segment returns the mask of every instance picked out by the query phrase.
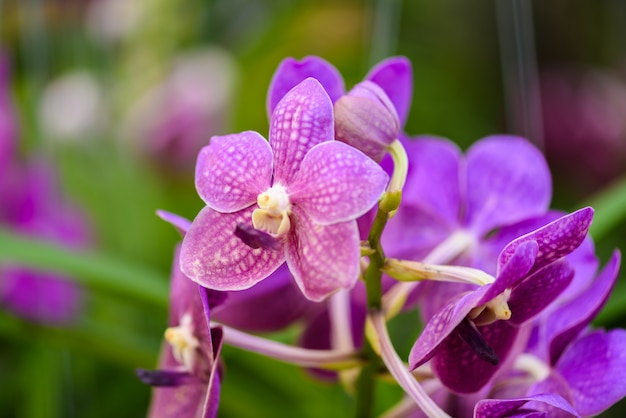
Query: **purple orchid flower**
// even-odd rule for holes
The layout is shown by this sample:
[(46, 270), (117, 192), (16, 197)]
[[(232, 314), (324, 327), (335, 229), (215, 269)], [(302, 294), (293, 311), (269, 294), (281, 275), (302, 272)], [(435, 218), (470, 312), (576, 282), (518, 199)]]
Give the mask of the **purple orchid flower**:
[(267, 99), (268, 114), (271, 114), (282, 97), (293, 87), (308, 77), (316, 78), (326, 90), (335, 106), (335, 124), (336, 138), (357, 148), (376, 161), (380, 162), (391, 142), (397, 138), (407, 118), (412, 98), (412, 71), (410, 61), (404, 57), (393, 57), (383, 60), (370, 70), (365, 79), (346, 94), (343, 80), (337, 69), (325, 60), (314, 56), (308, 56), (299, 61), (289, 57), (280, 63), (273, 77)]
[[(402, 139), (409, 159), (409, 167), (406, 184), (403, 190), (402, 203), (395, 216), (389, 221), (381, 239), (381, 244), (389, 257), (441, 264), (449, 263), (477, 268), (493, 275), (499, 253), (510, 241), (555, 219), (548, 209), (552, 191), (550, 173), (544, 157), (538, 149), (521, 137), (498, 135), (484, 138), (472, 145), (463, 156), (457, 145), (443, 138), (419, 137), (409, 140)], [(451, 297), (472, 288), (468, 285), (453, 283), (423, 282), (409, 296), (405, 309), (409, 309), (419, 303), (421, 316), (427, 321), (445, 305)]]
[(410, 352), (409, 363), (413, 369), (430, 360), (435, 373), (446, 387), (457, 393), (469, 393), (478, 391), (488, 383), (500, 368), (508, 365), (516, 353), (520, 352), (526, 339), (523, 326), (535, 317), (559, 295), (570, 283), (573, 277), (573, 271), (563, 259), (583, 242), (593, 215), (592, 208), (584, 208), (514, 240), (503, 249), (498, 259), (497, 278), (493, 283), (459, 295), (430, 319)]
[[(81, 211), (63, 197), (50, 167), (40, 161), (35, 161), (21, 164), (15, 160), (0, 180), (0, 223), (10, 230), (23, 235), (53, 242), (68, 248), (78, 249), (87, 246), (91, 240), (88, 225)], [(82, 294), (80, 287), (66, 277), (55, 273), (39, 271), (14, 263), (8, 262), (0, 266), (0, 304), (26, 318), (40, 322), (55, 323), (66, 323), (75, 319), (81, 308)]]
[[(303, 294), (310, 300), (319, 301), (339, 289), (353, 287), (359, 272), (360, 247), (356, 218), (371, 208), (382, 195), (388, 176), (380, 167), (356, 149), (334, 140), (332, 104), (326, 92), (315, 79), (307, 79), (294, 88), (278, 103), (271, 117), (269, 143), (259, 134), (252, 131), (212, 138), (210, 144), (200, 152), (196, 172), (196, 188), (207, 205), (196, 217), (184, 238), (181, 253), (181, 266), (184, 273), (199, 284), (215, 290), (241, 290), (249, 288), (267, 277), (285, 261)], [(240, 223), (253, 225), (255, 229), (267, 233), (280, 242), (278, 248), (251, 248), (233, 234)]]
[[(200, 417), (205, 418), (217, 416), (219, 401), (221, 378), (218, 365), (222, 345), (223, 335), (221, 327), (210, 327), (210, 310), (222, 302), (225, 295), (201, 287), (190, 280), (181, 272), (176, 261), (172, 273), (170, 300), (169, 328), (165, 331), (165, 342), (161, 351), (158, 370), (152, 371), (137, 369), (137, 375), (143, 382), (154, 386), (153, 395), (148, 415), (150, 418), (185, 417), (193, 418)], [(178, 247), (174, 259), (178, 261)]]
[[(593, 331), (589, 330), (589, 324), (606, 302), (617, 278), (620, 260), (619, 252), (615, 252), (605, 267), (586, 288), (579, 288), (579, 292), (576, 296), (535, 320), (535, 326), (529, 349), (516, 363), (516, 372), (498, 382), (498, 392), (504, 392), (509, 397), (533, 396), (542, 393), (550, 393), (558, 395), (567, 400), (581, 416), (597, 415), (608, 408), (626, 395), (626, 386), (623, 377), (626, 372), (626, 359), (623, 355), (626, 345), (626, 331), (622, 330), (605, 331), (601, 330)], [(520, 371), (526, 372), (526, 376), (520, 375)]]

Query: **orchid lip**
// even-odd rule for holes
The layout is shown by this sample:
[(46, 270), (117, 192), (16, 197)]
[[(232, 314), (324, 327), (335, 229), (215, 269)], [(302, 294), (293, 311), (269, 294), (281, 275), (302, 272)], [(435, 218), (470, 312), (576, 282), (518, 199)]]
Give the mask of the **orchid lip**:
[(277, 184), (258, 195), (257, 200), (258, 209), (254, 210), (252, 217), (252, 221), (255, 229), (267, 233), (273, 237), (278, 237), (283, 236), (290, 230), (291, 224), (289, 217), (291, 213), (291, 203), (287, 192), (284, 186)]

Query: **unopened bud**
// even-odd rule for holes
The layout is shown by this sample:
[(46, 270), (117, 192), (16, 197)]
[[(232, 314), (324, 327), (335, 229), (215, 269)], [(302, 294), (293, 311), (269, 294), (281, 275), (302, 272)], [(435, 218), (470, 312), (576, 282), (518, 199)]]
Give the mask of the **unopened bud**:
[(401, 128), (399, 118), (395, 107), (381, 87), (371, 81), (365, 81), (355, 86), (347, 95), (340, 98), (334, 105), (336, 139), (346, 143), (360, 150), (374, 160), (380, 162), (384, 156), (388, 147), (398, 136)]

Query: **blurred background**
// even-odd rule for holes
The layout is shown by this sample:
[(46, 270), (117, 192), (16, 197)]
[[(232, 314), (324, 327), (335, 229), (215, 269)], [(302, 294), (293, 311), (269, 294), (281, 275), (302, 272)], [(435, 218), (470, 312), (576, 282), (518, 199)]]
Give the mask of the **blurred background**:
[[(151, 390), (134, 376), (135, 367), (154, 368), (166, 322), (168, 282), (174, 245), (180, 240), (175, 230), (154, 214), (160, 208), (192, 219), (203, 205), (192, 186), (196, 153), (212, 135), (251, 130), (268, 133), (265, 97), (272, 74), (282, 58), (320, 55), (341, 70), (348, 88), (360, 81), (374, 63), (390, 55), (406, 55), (414, 65), (414, 99), (405, 131), (410, 135), (429, 134), (450, 138), (465, 148), (481, 137), (499, 132), (526, 135), (545, 152), (555, 177), (553, 207), (569, 211), (591, 203), (597, 208), (593, 233), (602, 263), (615, 247), (626, 248), (626, 2), (619, 0), (487, 1), (301, 0), (0, 0), (0, 235), (0, 417), (136, 417), (145, 415)], [(299, 369), (225, 347), (226, 378), (219, 414), (224, 417), (347, 416), (351, 402), (341, 389), (315, 381)], [(616, 291), (596, 324), (608, 327), (626, 326), (626, 289), (623, 272)], [(391, 401), (399, 398), (398, 390), (382, 383), (378, 395)]]

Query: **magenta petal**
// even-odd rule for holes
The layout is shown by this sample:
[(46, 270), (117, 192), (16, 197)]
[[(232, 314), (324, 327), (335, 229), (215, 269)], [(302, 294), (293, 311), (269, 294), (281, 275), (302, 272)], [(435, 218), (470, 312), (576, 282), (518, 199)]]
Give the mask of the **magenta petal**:
[(513, 324), (519, 325), (528, 321), (537, 315), (545, 308), (556, 299), (571, 282), (574, 274), (573, 269), (563, 260), (546, 266), (532, 275), (517, 286), (513, 291), (508, 302), (512, 315), (509, 321)]
[(222, 214), (206, 206), (196, 217), (184, 238), (181, 250), (181, 269), (190, 278), (199, 284), (210, 289), (219, 290), (240, 290), (247, 289), (265, 278), (278, 268), (284, 260), (284, 253), (282, 249), (277, 250), (253, 249), (246, 245), (238, 238), (233, 233), (238, 223), (250, 223), (254, 206), (235, 213)]
[(433, 358), (431, 364), (436, 375), (447, 388), (458, 393), (470, 393), (477, 392), (487, 384), (495, 374), (510, 357), (512, 352), (520, 349), (519, 344), (514, 344), (520, 328), (510, 326), (506, 321), (497, 321), (489, 325), (477, 328), (489, 346), (494, 350), (501, 363), (497, 365), (493, 365), (482, 359), (462, 340), (457, 333), (453, 333), (443, 342)]
[(550, 346), (550, 358), (552, 365), (559, 358), (565, 348), (595, 317), (607, 301), (618, 275), (620, 256), (619, 252), (615, 252), (604, 269), (590, 286), (573, 299), (553, 312), (546, 322), (546, 333)]
[(308, 151), (316, 145), (334, 139), (334, 122), (332, 103), (320, 83), (312, 78), (308, 78), (289, 91), (278, 104), (270, 120), (270, 142), (274, 155), (274, 184), (289, 185), (300, 168), (301, 163)]
[(564, 398), (558, 395), (552, 394), (540, 394), (538, 395), (514, 399), (488, 399), (480, 400), (476, 405), (474, 412), (474, 418), (493, 418), (516, 417), (543, 417), (548, 416), (546, 410), (556, 409), (555, 413), (561, 418), (565, 412), (565, 416), (581, 417)]
[(539, 247), (535, 264), (532, 271), (536, 271), (545, 266), (569, 254), (574, 250), (579, 247), (585, 238), (593, 217), (593, 208), (587, 207), (570, 214), (563, 216), (552, 222), (534, 231), (520, 237), (510, 242), (502, 251), (499, 256), (498, 263), (499, 268), (508, 261), (515, 251), (518, 246), (525, 242), (532, 241), (536, 241)]
[(622, 398), (626, 395), (626, 354), (626, 331), (619, 329), (608, 332), (596, 331), (579, 339), (566, 349), (556, 366), (557, 371), (562, 375), (569, 384), (574, 400), (574, 405), (582, 416), (592, 416), (600, 413)]
[(365, 213), (376, 204), (383, 192), (388, 180), (388, 176), (379, 165), (359, 151), (343, 143), (336, 141), (331, 141), (317, 145), (311, 149), (302, 162), (300, 170), (288, 190), (292, 203), (299, 206), (303, 210), (316, 222), (325, 225), (355, 219)]
[(482, 235), (498, 227), (514, 223), (530, 217), (541, 215), (547, 211), (551, 196), (551, 178), (547, 164), (541, 152), (525, 139), (512, 136), (491, 136), (477, 142), (467, 151), (467, 199), (466, 218), (468, 224), (478, 235)]
[(400, 56), (388, 58), (380, 62), (372, 68), (365, 78), (377, 84), (383, 89), (394, 105), (398, 114), (402, 126), (405, 124), (410, 108), (413, 90), (412, 73), (412, 68), (411, 63), (407, 58)]
[(289, 234), (286, 250), (287, 264), (303, 294), (310, 300), (318, 302), (338, 290), (352, 288), (355, 284), (359, 275), (360, 243), (356, 221), (349, 221), (326, 226), (318, 225), (304, 212), (295, 208), (292, 217), (292, 224), (293, 232)]
[(530, 241), (522, 244), (515, 248), (515, 252), (511, 258), (498, 274), (496, 281), (492, 284), (479, 303), (482, 304), (487, 302), (504, 292), (508, 288), (512, 288), (522, 279), (526, 276), (533, 266), (538, 249), (537, 243)]
[(198, 156), (195, 180), (197, 191), (208, 206), (219, 212), (235, 212), (245, 208), (255, 203), (258, 195), (270, 187), (272, 172), (272, 152), (268, 143), (259, 133), (248, 131), (243, 133), (212, 137), (209, 145), (203, 148)]
[(425, 326), (422, 332), (414, 344), (409, 355), (409, 365), (411, 369), (415, 369), (430, 359), (434, 355), (440, 346), (453, 332), (456, 328), (477, 304), (489, 288), (484, 287), (472, 292), (467, 293), (460, 298), (452, 301), (431, 318)]
[(279, 65), (273, 76), (268, 93), (267, 101), (268, 115), (271, 116), (275, 108), (281, 99), (294, 87), (307, 78), (311, 77), (317, 79), (325, 89), (333, 103), (340, 97), (345, 94), (345, 90), (343, 78), (336, 68), (328, 62), (316, 56), (308, 56), (299, 61), (293, 58), (285, 58)]

